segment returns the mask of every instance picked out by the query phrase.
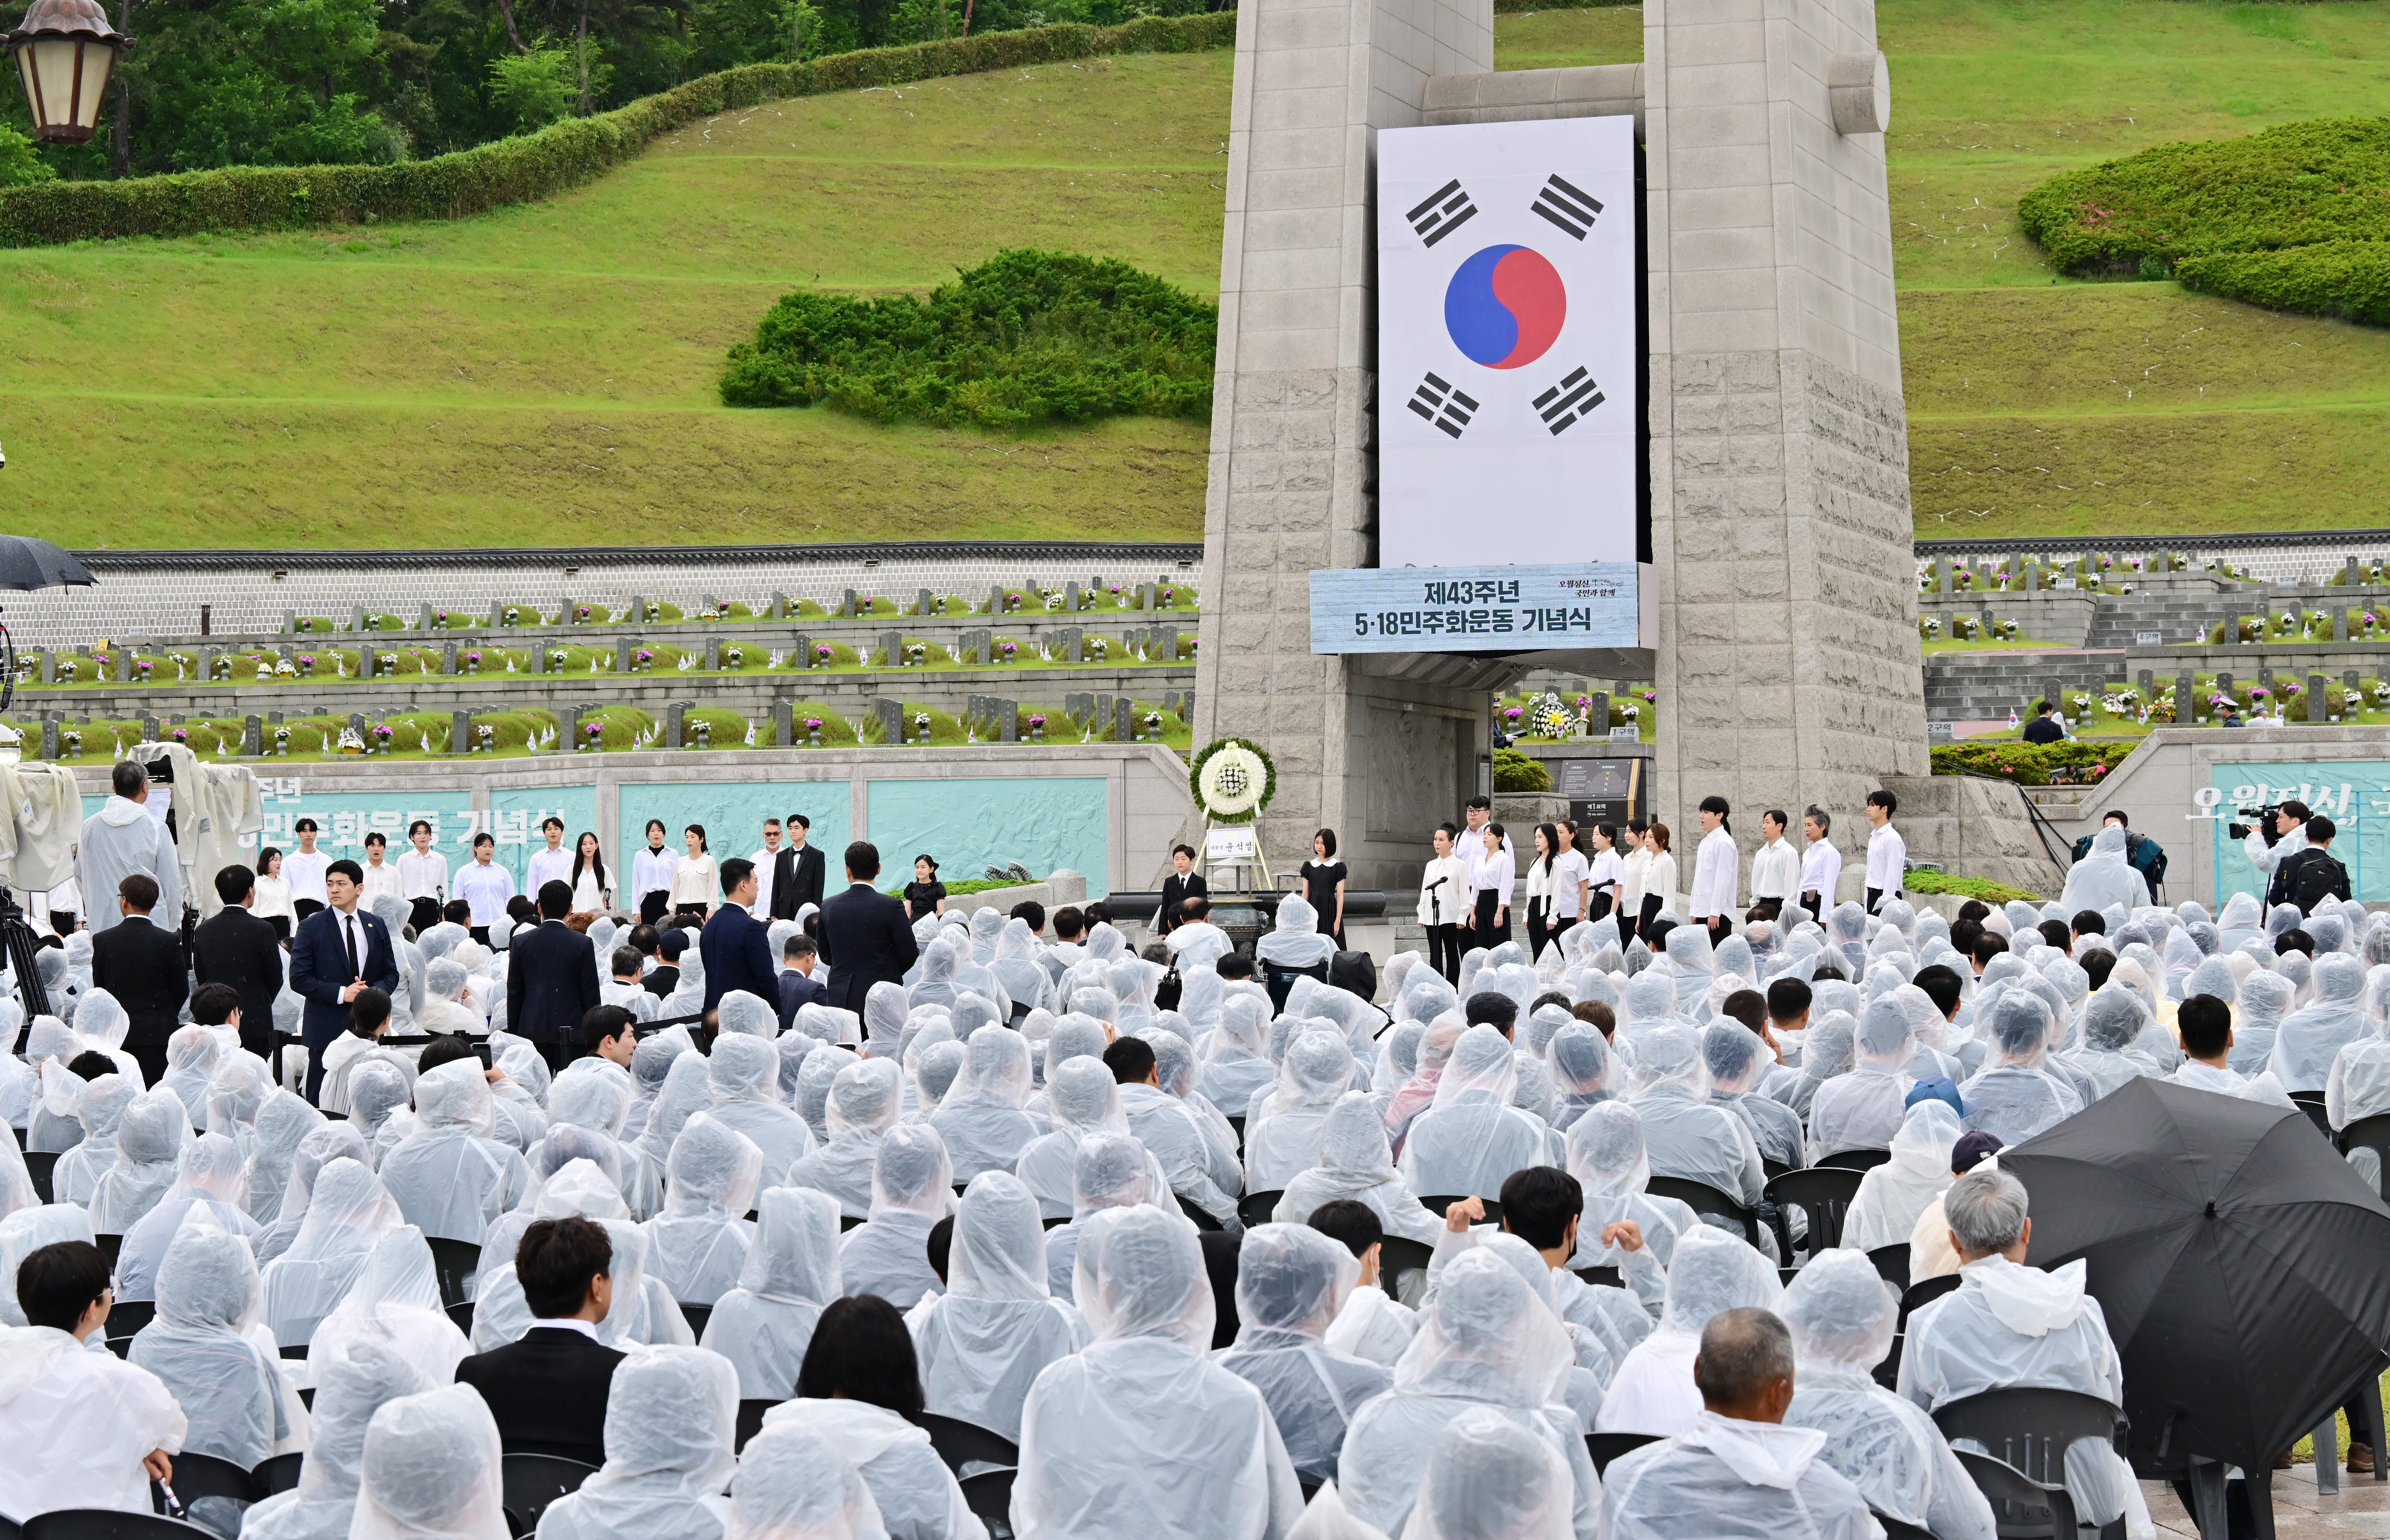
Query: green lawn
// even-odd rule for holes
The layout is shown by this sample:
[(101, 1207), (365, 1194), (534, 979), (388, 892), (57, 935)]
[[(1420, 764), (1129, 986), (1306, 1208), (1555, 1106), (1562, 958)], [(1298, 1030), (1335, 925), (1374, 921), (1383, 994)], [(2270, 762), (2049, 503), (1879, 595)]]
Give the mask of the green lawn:
[[(714, 396), (724, 353), (789, 289), (923, 289), (1009, 244), (1119, 256), (1205, 295), (1216, 291), (1230, 52), (1099, 59), (772, 104), (692, 125), (599, 182), (547, 202), (454, 224), (0, 252), (0, 436), (17, 452), (0, 486), (0, 526), (82, 545), (575, 545), (961, 536), (1193, 538), (1200, 534), (1208, 435), (1201, 424), (1136, 419), (1015, 435), (880, 427), (824, 411), (729, 411)], [(2052, 534), (2377, 524), (2390, 482), (2378, 447), (2390, 433), (2390, 332), (2271, 314), (2159, 284), (2056, 279), (2014, 223), (2015, 199), (2049, 173), (2172, 139), (2241, 134), (2306, 117), (2382, 111), (2390, 77), (2390, 0), (2283, 6), (2180, 0), (1884, 0), (1877, 14), (1895, 83), (1890, 180), (1919, 533)], [(1643, 12), (1623, 6), (1500, 17), (1497, 62), (1511, 70), (1637, 59)]]

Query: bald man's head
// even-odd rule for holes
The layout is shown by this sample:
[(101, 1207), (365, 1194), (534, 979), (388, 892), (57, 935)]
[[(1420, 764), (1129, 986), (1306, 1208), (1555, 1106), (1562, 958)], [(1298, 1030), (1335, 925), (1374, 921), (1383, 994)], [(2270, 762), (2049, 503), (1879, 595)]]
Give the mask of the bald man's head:
[(1794, 1354), (1789, 1329), (1775, 1314), (1759, 1308), (1740, 1308), (1719, 1313), (1703, 1327), (1693, 1376), (1708, 1410), (1723, 1417), (1759, 1422), (1780, 1423), (1793, 1395)]

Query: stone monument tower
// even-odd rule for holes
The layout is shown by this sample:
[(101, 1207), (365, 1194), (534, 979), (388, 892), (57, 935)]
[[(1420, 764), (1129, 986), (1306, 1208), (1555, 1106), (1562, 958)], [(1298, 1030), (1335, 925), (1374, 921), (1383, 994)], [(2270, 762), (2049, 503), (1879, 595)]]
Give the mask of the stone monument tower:
[[(1522, 661), (1444, 653), (1326, 657), (1309, 650), (1308, 572), (1375, 564), (1375, 135), (1394, 127), (1636, 113), (1645, 144), (1652, 558), (1643, 578), (1655, 654), (1580, 666), (1655, 677), (1662, 710), (1651, 806), (1672, 820), (1714, 789), (1747, 809), (1818, 802), (1856, 818), (1866, 790), (1887, 776), (1923, 776), (1926, 761), (1882, 138), (1890, 96), (1869, 0), (1647, 0), (1644, 64), (1494, 73), (1491, 0), (1243, 0), (1231, 115), (1195, 738), (1249, 735), (1275, 756), (1279, 792), (1262, 827), (1265, 853), (1281, 872), (1306, 857), (1315, 828), (1336, 828), (1356, 886), (1401, 890), (1414, 880), (1430, 829), (1476, 789), (1490, 729), (1487, 695), (1524, 671)], [(1492, 507), (1455, 517), (1500, 520)]]

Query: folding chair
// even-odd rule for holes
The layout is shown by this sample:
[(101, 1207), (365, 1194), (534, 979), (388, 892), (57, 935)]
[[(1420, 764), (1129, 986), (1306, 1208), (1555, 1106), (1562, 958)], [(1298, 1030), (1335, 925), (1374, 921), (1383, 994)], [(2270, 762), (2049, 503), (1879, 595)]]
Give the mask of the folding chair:
[(1755, 1248), (1760, 1244), (1760, 1233), (1756, 1210), (1743, 1205), (1731, 1196), (1709, 1185), (1690, 1179), (1656, 1176), (1649, 1180), (1646, 1190), (1651, 1196), (1672, 1198), (1683, 1202), (1700, 1214), (1714, 1214), (1731, 1219), (1741, 1228), (1745, 1239)]

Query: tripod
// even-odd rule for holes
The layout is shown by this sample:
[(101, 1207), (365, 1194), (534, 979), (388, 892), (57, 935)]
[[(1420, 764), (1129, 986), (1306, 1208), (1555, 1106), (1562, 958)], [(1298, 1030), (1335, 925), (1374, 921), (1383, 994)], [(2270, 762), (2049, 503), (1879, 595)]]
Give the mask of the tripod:
[(36, 963), (36, 937), (9, 887), (0, 882), (0, 951), (4, 951), (6, 964), (14, 970), (24, 1008), (24, 1019), (11, 1052), (23, 1052), (34, 1017), (50, 1014), (50, 1007)]

